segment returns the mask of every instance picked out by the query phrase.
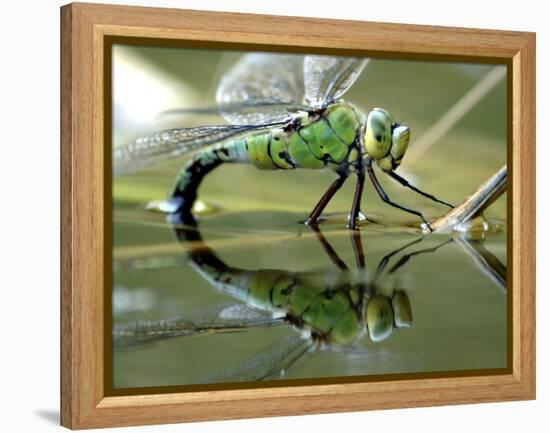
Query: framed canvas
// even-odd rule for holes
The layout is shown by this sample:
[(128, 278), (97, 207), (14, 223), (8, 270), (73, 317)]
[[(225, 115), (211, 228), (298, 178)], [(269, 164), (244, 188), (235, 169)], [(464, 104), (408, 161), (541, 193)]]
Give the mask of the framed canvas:
[(535, 398), (535, 37), (532, 33), (224, 13), (77, 3), (61, 7), (61, 424), (72, 429), (531, 399)]

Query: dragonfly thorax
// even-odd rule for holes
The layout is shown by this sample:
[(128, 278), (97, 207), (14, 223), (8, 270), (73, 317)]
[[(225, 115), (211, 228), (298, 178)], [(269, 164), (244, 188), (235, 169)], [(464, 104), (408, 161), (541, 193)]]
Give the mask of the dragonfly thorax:
[(380, 168), (385, 171), (390, 171), (398, 167), (407, 149), (410, 137), (410, 130), (408, 126), (404, 124), (400, 124), (395, 121), (392, 115), (385, 110), (380, 108), (375, 108), (366, 114), (364, 122), (364, 132), (362, 139), (364, 148), (369, 157), (375, 160)]

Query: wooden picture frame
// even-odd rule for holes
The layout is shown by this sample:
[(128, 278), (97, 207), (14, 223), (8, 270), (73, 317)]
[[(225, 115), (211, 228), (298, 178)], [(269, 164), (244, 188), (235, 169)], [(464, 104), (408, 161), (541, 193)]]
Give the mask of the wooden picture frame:
[[(350, 411), (500, 401), (535, 399), (535, 35), (531, 33), (240, 14), (75, 3), (61, 8), (61, 321), (61, 424), (73, 429)], [(109, 348), (105, 333), (106, 324), (104, 287), (109, 282), (106, 266), (111, 257), (105, 245), (110, 245), (106, 227), (109, 223), (106, 200), (110, 191), (106, 179), (111, 156), (104, 146), (106, 134), (104, 90), (105, 40), (111, 37), (136, 37), (167, 41), (184, 41), (198, 47), (217, 43), (225, 46), (285, 50), (312, 50), (334, 52), (342, 50), (406, 58), (447, 58), (501, 62), (509, 66), (509, 148), (511, 236), (512, 253), (508, 316), (511, 320), (509, 369), (498, 374), (430, 376), (397, 380), (382, 377), (375, 381), (312, 385), (296, 387), (290, 386), (123, 396), (107, 395), (104, 355)]]

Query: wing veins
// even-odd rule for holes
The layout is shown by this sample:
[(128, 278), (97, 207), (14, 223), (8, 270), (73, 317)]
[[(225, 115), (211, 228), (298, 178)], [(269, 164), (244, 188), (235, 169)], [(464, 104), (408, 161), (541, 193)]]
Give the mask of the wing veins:
[(130, 173), (134, 171), (158, 164), (164, 161), (231, 138), (247, 132), (259, 131), (287, 123), (282, 121), (256, 125), (225, 125), (203, 126), (191, 128), (177, 128), (160, 131), (137, 139), (127, 144), (113, 149), (113, 164), (115, 176)]

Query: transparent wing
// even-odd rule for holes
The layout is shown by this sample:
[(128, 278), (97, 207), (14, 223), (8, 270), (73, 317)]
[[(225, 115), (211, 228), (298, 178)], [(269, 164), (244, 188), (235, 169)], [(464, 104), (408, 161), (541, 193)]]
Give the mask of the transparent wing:
[(113, 344), (114, 350), (129, 350), (170, 338), (190, 336), (207, 333), (237, 332), (252, 328), (277, 326), (284, 324), (283, 318), (274, 318), (271, 313), (251, 308), (245, 304), (229, 302), (196, 310), (187, 315), (164, 320), (150, 321), (141, 321), (112, 327)]
[(312, 340), (307, 340), (297, 335), (291, 335), (270, 346), (266, 349), (250, 358), (244, 360), (241, 364), (227, 368), (217, 373), (199, 377), (193, 382), (198, 383), (223, 383), (241, 381), (255, 381), (281, 378), (285, 376), (289, 370), (305, 363), (313, 353), (309, 350), (313, 345)]
[(245, 55), (225, 73), (220, 81), (216, 94), (216, 101), (220, 114), (229, 122), (233, 124), (255, 124), (286, 120), (291, 116), (291, 112), (300, 108), (303, 101), (303, 62), (304, 56), (300, 55), (265, 53), (250, 53)]
[(315, 55), (309, 55), (304, 58), (303, 68), (305, 96), (304, 101), (307, 105), (315, 107), (320, 107), (325, 105), (332, 100), (340, 98), (353, 84), (365, 67), (370, 59), (364, 58), (342, 57)]
[(161, 131), (140, 138), (127, 144), (115, 147), (113, 151), (113, 167), (115, 176), (128, 173), (157, 164), (170, 159), (229, 138), (245, 133), (265, 129), (277, 125), (274, 123), (269, 124), (251, 125), (217, 125), (188, 128), (179, 128)]
[[(222, 105), (213, 107), (207, 106), (203, 107), (183, 108), (175, 108), (164, 111), (160, 114), (163, 116), (174, 115), (213, 115), (223, 113), (228, 116), (240, 116), (246, 119), (249, 114), (258, 114), (253, 112), (261, 111), (265, 122), (258, 122), (263, 123), (279, 119), (274, 113), (280, 112), (288, 118), (289, 114), (301, 108), (306, 108), (306, 107), (290, 105), (289, 104), (276, 101), (250, 101), (246, 102), (227, 103)], [(241, 121), (240, 124), (248, 124)]]

